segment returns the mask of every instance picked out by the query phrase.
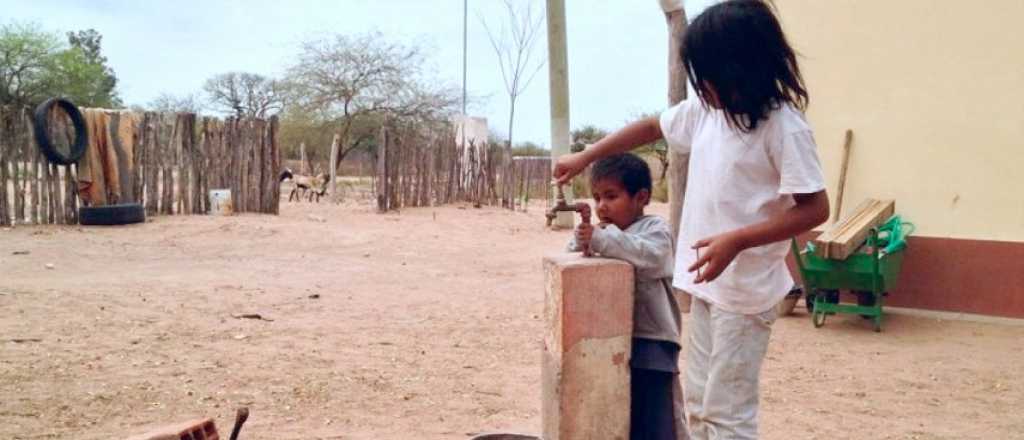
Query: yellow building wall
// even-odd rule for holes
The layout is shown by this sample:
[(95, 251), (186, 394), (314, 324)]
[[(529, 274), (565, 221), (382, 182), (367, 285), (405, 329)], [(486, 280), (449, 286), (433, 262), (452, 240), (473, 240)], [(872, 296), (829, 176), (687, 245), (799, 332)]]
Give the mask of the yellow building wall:
[(801, 54), (800, 63), (811, 97), (808, 114), (815, 131), (829, 189), (834, 201), (839, 172), (844, 130), (853, 129), (854, 138), (847, 177), (843, 211), (847, 214), (865, 197), (896, 199), (897, 212), (917, 225), (916, 235), (985, 240), (1024, 241), (1024, 101), (1024, 0), (989, 0), (974, 2), (947, 0), (776, 0), (783, 26), (792, 45)]

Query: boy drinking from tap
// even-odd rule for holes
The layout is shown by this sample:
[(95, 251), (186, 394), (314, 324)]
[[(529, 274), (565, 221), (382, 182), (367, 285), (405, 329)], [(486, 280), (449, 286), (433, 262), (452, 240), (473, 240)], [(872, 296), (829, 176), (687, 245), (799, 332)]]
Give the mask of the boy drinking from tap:
[(579, 251), (589, 248), (595, 255), (627, 261), (635, 267), (635, 296), (631, 361), (631, 438), (657, 440), (682, 438), (686, 436), (681, 404), (676, 410), (674, 402), (681, 399), (677, 377), (681, 323), (678, 306), (669, 287), (673, 273), (672, 238), (667, 224), (662, 218), (643, 214), (651, 196), (652, 182), (649, 166), (636, 155), (626, 153), (609, 156), (595, 162), (590, 173), (590, 183), (596, 207), (597, 225), (580, 223), (569, 245), (569, 251)]

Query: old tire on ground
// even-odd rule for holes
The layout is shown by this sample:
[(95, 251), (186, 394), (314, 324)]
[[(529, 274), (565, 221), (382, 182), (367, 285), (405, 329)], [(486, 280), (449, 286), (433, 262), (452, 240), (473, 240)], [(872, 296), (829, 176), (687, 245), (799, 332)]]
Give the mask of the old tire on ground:
[(144, 209), (141, 204), (135, 203), (126, 203), (113, 205), (82, 207), (79, 210), (79, 223), (83, 225), (123, 225), (127, 224), (140, 223), (145, 221), (145, 214)]
[[(45, 101), (36, 108), (33, 118), (33, 127), (37, 145), (50, 162), (60, 165), (68, 165), (76, 163), (84, 155), (88, 142), (87, 128), (82, 114), (74, 104), (67, 100), (58, 98), (52, 98)], [(50, 110), (55, 106), (59, 106), (70, 118), (75, 131), (75, 138), (67, 155), (57, 149), (49, 135), (49, 121), (48, 117)]]

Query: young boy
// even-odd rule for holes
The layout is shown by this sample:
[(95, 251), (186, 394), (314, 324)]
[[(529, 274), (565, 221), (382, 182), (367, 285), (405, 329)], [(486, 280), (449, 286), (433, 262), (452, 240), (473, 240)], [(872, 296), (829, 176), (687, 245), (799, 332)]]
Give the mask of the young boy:
[(569, 245), (569, 251), (581, 251), (587, 244), (596, 255), (628, 261), (636, 268), (633, 342), (630, 364), (632, 377), (631, 386), (631, 439), (656, 440), (676, 440), (677, 421), (683, 438), (687, 437), (681, 414), (674, 409), (674, 397), (677, 385), (680, 329), (680, 313), (669, 286), (673, 275), (672, 241), (668, 226), (660, 217), (644, 215), (644, 208), (650, 202), (652, 184), (649, 166), (639, 157), (627, 153), (605, 157), (594, 164), (590, 177), (598, 226), (581, 223)]

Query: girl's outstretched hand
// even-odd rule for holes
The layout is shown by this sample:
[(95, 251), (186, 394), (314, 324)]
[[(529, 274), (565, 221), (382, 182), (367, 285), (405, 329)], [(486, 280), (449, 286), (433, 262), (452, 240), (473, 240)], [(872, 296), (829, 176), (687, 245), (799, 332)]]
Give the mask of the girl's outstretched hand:
[(556, 183), (560, 185), (568, 183), (570, 179), (581, 173), (590, 162), (583, 152), (578, 152), (569, 154), (559, 157), (555, 164), (552, 176)]
[(688, 268), (688, 272), (698, 272), (693, 282), (697, 284), (712, 281), (722, 273), (744, 247), (738, 233), (725, 233), (698, 241), (691, 247), (697, 251), (698, 259)]

